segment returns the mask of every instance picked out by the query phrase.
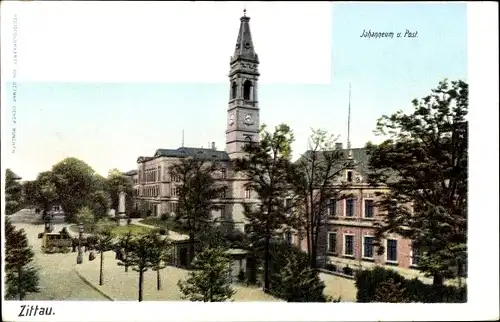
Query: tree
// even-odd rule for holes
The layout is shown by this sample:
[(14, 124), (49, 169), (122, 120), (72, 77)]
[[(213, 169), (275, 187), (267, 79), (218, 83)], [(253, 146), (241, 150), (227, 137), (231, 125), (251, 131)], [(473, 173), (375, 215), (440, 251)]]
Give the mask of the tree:
[[(420, 253), (419, 269), (434, 278), (433, 285), (442, 285), (444, 277), (456, 277), (467, 259), (467, 200), (468, 178), (468, 142), (466, 117), (468, 108), (468, 84), (462, 81), (455, 81), (450, 84), (445, 79), (427, 96), (420, 100), (413, 100), (414, 112), (406, 114), (401, 111), (389, 116), (385, 115), (378, 120), (376, 134), (390, 137), (379, 145), (368, 145), (371, 173), (369, 179), (373, 185), (385, 185), (390, 192), (381, 195), (380, 208), (389, 213), (377, 229), (378, 241), (388, 233), (395, 233), (412, 240), (413, 245)], [(379, 253), (383, 252), (384, 247), (379, 247)]]
[(110, 207), (110, 197), (106, 191), (101, 190), (91, 193), (89, 197), (89, 204), (93, 214), (97, 220), (105, 218), (109, 218), (107, 217)]
[(17, 176), (9, 169), (7, 169), (5, 179), (5, 214), (10, 215), (16, 212), (22, 208), (22, 187), (18, 180)]
[(229, 264), (230, 260), (225, 253), (224, 248), (219, 247), (215, 248), (206, 248), (196, 256), (194, 263), (194, 267), (197, 271), (189, 273), (189, 277), (185, 281), (181, 280), (177, 283), (183, 296), (183, 299), (187, 299), (191, 301), (216, 302), (221, 302), (225, 301), (233, 296), (235, 292), (231, 287), (231, 283), (229, 277), (231, 272)]
[(309, 150), (299, 158), (294, 164), (291, 171), (289, 171), (291, 185), (294, 193), (294, 201), (290, 206), (296, 206), (295, 226), (299, 232), (304, 232), (306, 239), (310, 263), (310, 268), (316, 268), (319, 241), (329, 216), (333, 216), (331, 200), (339, 200), (344, 198), (343, 193), (345, 185), (338, 180), (348, 165), (348, 161), (343, 151), (334, 149), (335, 138), (325, 131), (312, 129), (312, 134), (309, 140)]
[(169, 169), (171, 176), (179, 178), (182, 183), (178, 187), (179, 189), (177, 211), (175, 213), (174, 220), (179, 228), (187, 232), (189, 236), (189, 264), (195, 256), (195, 243), (199, 241), (200, 233), (212, 226), (212, 216), (211, 212), (214, 207), (212, 200), (218, 198), (225, 187), (216, 183), (214, 172), (219, 169), (217, 160), (205, 160), (193, 157), (188, 157), (173, 165)]
[(16, 297), (20, 300), (24, 300), (27, 293), (39, 292), (38, 284), (39, 280), (38, 270), (34, 267), (32, 263), (34, 256), (31, 246), (28, 245), (28, 241), (24, 229), (16, 230), (8, 218), (5, 219), (5, 268), (6, 284), (7, 288), (6, 293), (6, 298)]
[(113, 241), (113, 238), (110, 227), (103, 227), (98, 231), (97, 238), (97, 244), (98, 250), (100, 254), (100, 268), (99, 281), (99, 285), (103, 285), (103, 270), (104, 252), (108, 250), (111, 246)]
[(74, 221), (76, 213), (84, 206), (90, 206), (90, 197), (93, 192), (103, 189), (103, 178), (99, 175), (87, 164), (83, 161), (76, 158), (69, 157), (61, 161), (52, 167), (53, 181), (55, 185), (59, 201), (66, 214), (66, 219), (71, 222)]
[[(119, 201), (119, 192), (125, 192), (127, 196), (132, 196), (133, 194), (133, 183), (131, 178), (127, 176), (117, 169), (113, 169), (108, 172), (108, 176), (106, 180), (106, 189), (111, 199), (110, 204), (112, 209), (118, 211)], [(126, 210), (128, 214), (132, 211), (131, 206), (130, 197), (129, 197), (126, 203)]]
[(131, 240), (130, 251), (127, 257), (122, 259), (118, 264), (122, 266), (126, 265), (130, 267), (135, 271), (139, 272), (138, 295), (138, 300), (140, 303), (143, 299), (143, 289), (144, 273), (149, 269), (154, 267), (155, 265), (153, 262), (151, 250), (153, 246), (151, 243), (151, 238), (147, 235), (142, 235)]
[(43, 209), (43, 217), (45, 217), (50, 210), (53, 205), (57, 202), (58, 198), (56, 187), (54, 183), (54, 179), (53, 175), (51, 171), (46, 171), (38, 174), (36, 180), (32, 181), (26, 182), (23, 187), (26, 198), (26, 202), (31, 205), (39, 207)]
[(82, 223), (86, 232), (88, 232), (92, 234), (97, 226), (97, 222), (95, 217), (92, 211), (89, 207), (82, 207), (78, 212), (75, 217), (75, 222), (79, 224)]
[(248, 221), (249, 235), (254, 247), (263, 247), (253, 252), (263, 254), (264, 268), (264, 292), (269, 291), (269, 250), (271, 238), (287, 221), (286, 211), (284, 203), (286, 196), (289, 192), (288, 173), (291, 167), (291, 144), (293, 140), (293, 133), (287, 125), (281, 124), (275, 128), (274, 134), (265, 130), (265, 124), (261, 128), (261, 139), (259, 144), (255, 143), (247, 144), (243, 149), (246, 154), (244, 158), (236, 159), (234, 166), (236, 171), (247, 181), (246, 186), (251, 191), (255, 191), (261, 202), (256, 207), (250, 206), (245, 206), (245, 216)]
[(120, 236), (119, 241), (119, 246), (122, 251), (123, 249), (123, 265), (125, 268), (125, 272), (128, 272), (128, 267), (127, 260), (129, 252), (131, 251), (132, 243), (133, 236), (131, 230), (129, 230), (124, 234)]
[(325, 302), (326, 298), (323, 293), (325, 285), (320, 279), (317, 271), (309, 267), (307, 258), (293, 251), (286, 259), (286, 264), (280, 271), (278, 276), (279, 282), (279, 291), (275, 292), (277, 296), (289, 302)]
[(161, 290), (161, 284), (160, 271), (166, 267), (167, 257), (168, 253), (167, 252), (170, 243), (166, 236), (163, 236), (153, 231), (149, 236), (152, 247), (151, 250), (151, 262), (153, 266), (152, 268), (157, 274), (157, 290)]

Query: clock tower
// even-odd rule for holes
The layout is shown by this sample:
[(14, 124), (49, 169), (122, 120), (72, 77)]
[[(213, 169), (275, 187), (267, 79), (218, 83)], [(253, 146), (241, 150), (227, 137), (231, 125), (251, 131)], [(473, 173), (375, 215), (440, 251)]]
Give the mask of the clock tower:
[(244, 15), (240, 19), (240, 26), (234, 54), (231, 58), (230, 63), (229, 81), (230, 93), (227, 114), (226, 147), (227, 152), (231, 159), (242, 157), (244, 155), (243, 146), (249, 142), (259, 142), (259, 120), (258, 91), (257, 87), (259, 74), (258, 69), (259, 61), (253, 45), (249, 24), (250, 18), (246, 16), (246, 10), (244, 10)]

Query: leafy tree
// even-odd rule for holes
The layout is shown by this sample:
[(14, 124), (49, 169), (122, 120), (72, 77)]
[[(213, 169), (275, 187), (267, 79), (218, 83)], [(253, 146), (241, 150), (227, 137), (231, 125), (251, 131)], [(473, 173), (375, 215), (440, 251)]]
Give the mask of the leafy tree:
[(171, 176), (180, 178), (179, 192), (177, 210), (174, 217), (175, 224), (189, 235), (189, 264), (195, 256), (195, 244), (199, 239), (200, 233), (212, 226), (212, 216), (211, 212), (214, 207), (212, 200), (218, 197), (225, 187), (216, 183), (214, 172), (218, 170), (218, 161), (209, 161), (193, 157), (183, 159), (169, 168)]
[(293, 133), (287, 125), (281, 124), (275, 128), (274, 134), (266, 131), (264, 125), (262, 126), (260, 143), (247, 144), (243, 149), (246, 154), (244, 158), (234, 160), (235, 171), (241, 174), (244, 179), (248, 180), (245, 187), (256, 192), (261, 202), (256, 206), (245, 206), (245, 216), (248, 221), (249, 237), (254, 246), (258, 246), (262, 248), (253, 251), (263, 255), (264, 269), (264, 292), (269, 291), (269, 250), (271, 239), (277, 230), (281, 228), (287, 222), (287, 218), (284, 200), (289, 191), (288, 172), (291, 167), (291, 144), (293, 140)]
[(130, 267), (135, 271), (139, 272), (138, 300), (140, 303), (143, 299), (143, 291), (144, 273), (149, 269), (155, 267), (153, 261), (151, 249), (155, 246), (151, 244), (151, 238), (147, 235), (140, 235), (140, 236), (133, 238), (131, 242), (130, 252), (129, 252), (127, 257), (122, 259), (118, 264), (122, 266), (126, 265)]
[(206, 248), (195, 257), (194, 264), (196, 271), (189, 273), (189, 277), (185, 281), (181, 280), (177, 283), (184, 298), (192, 301), (215, 302), (221, 302), (225, 301), (233, 296), (235, 292), (231, 287), (231, 283), (229, 277), (231, 272), (229, 264), (230, 260), (225, 253), (225, 249), (220, 247), (214, 248)]
[(9, 169), (7, 169), (5, 179), (5, 214), (10, 215), (16, 212), (22, 208), (22, 187), (17, 178), (15, 174)]
[(110, 204), (112, 209), (118, 211), (119, 201), (119, 192), (125, 192), (127, 196), (126, 201), (126, 212), (130, 214), (132, 210), (131, 196), (133, 195), (133, 182), (131, 178), (127, 176), (117, 169), (113, 169), (108, 172), (108, 176), (106, 180), (106, 189), (111, 199)]
[(88, 232), (92, 234), (97, 226), (97, 222), (95, 217), (91, 209), (90, 208), (85, 206), (81, 208), (78, 212), (75, 217), (75, 222), (79, 224), (82, 223), (86, 232)]
[(132, 246), (132, 242), (133, 236), (131, 230), (129, 230), (124, 234), (120, 236), (119, 241), (119, 246), (122, 251), (123, 249), (123, 257), (124, 255), (123, 261), (125, 269), (125, 272), (128, 272), (128, 269), (127, 258)]
[(308, 151), (299, 158), (295, 163), (291, 171), (289, 171), (291, 184), (294, 194), (294, 198), (291, 206), (296, 206), (295, 219), (295, 226), (299, 232), (304, 232), (306, 239), (311, 268), (315, 268), (317, 264), (316, 260), (321, 237), (329, 216), (333, 216), (333, 212), (331, 200), (339, 200), (343, 198), (343, 192), (346, 187), (338, 180), (348, 165), (348, 161), (342, 150), (335, 150), (334, 146), (336, 139), (325, 131), (312, 129), (312, 134), (309, 140), (309, 146)]
[(32, 262), (34, 257), (34, 253), (28, 243), (26, 235), (23, 229), (17, 231), (8, 218), (5, 219), (5, 264), (6, 288), (6, 298), (16, 297), (20, 300), (24, 300), (27, 293), (39, 292), (38, 284), (39, 280), (38, 270), (33, 266)]
[[(412, 240), (414, 246), (422, 255), (419, 262), (419, 268), (428, 275), (433, 276), (433, 285), (442, 285), (444, 277), (456, 277), (461, 266), (466, 265), (467, 251), (468, 136), (466, 116), (468, 109), (468, 84), (462, 81), (449, 82), (445, 79), (427, 96), (420, 100), (413, 100), (414, 112), (405, 114), (401, 110), (390, 116), (384, 115), (378, 121), (376, 134), (390, 137), (380, 145), (367, 145), (372, 173), (368, 179), (375, 185), (384, 184), (390, 191), (381, 195), (380, 208), (386, 210), (388, 214), (378, 228), (377, 236), (379, 240), (388, 233), (396, 233)], [(384, 248), (380, 246), (379, 253), (383, 252)]]
[(152, 247), (151, 248), (151, 261), (153, 265), (152, 269), (157, 272), (157, 290), (161, 290), (161, 284), (160, 271), (167, 266), (168, 254), (168, 250), (170, 243), (166, 235), (161, 235), (153, 231), (149, 236)]
[(46, 171), (38, 174), (37, 178), (33, 181), (26, 182), (23, 187), (25, 197), (27, 203), (43, 209), (43, 217), (45, 217), (50, 210), (53, 205), (57, 202), (58, 197), (55, 184), (53, 175), (51, 171)]
[(107, 217), (110, 207), (110, 197), (106, 191), (101, 190), (91, 193), (89, 200), (89, 204), (93, 214), (97, 220), (105, 218), (109, 218)]
[(99, 285), (103, 285), (103, 270), (104, 252), (108, 250), (112, 245), (113, 241), (113, 236), (109, 227), (104, 226), (99, 229), (97, 236), (97, 245), (96, 245), (100, 254), (100, 266)]
[(61, 161), (52, 167), (53, 181), (55, 185), (59, 201), (66, 214), (66, 218), (69, 222), (74, 221), (77, 211), (84, 206), (90, 206), (90, 197), (93, 192), (104, 189), (102, 177), (95, 172), (90, 166), (83, 161), (76, 158), (69, 157)]

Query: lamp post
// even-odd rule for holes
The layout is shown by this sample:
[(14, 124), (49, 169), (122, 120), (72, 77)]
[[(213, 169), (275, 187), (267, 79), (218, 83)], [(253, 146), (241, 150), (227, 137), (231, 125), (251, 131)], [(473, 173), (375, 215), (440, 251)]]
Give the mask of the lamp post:
[(83, 223), (80, 222), (79, 227), (79, 234), (78, 247), (77, 264), (82, 264), (83, 260), (83, 256), (82, 252), (81, 243), (83, 235), (83, 232), (84, 228)]

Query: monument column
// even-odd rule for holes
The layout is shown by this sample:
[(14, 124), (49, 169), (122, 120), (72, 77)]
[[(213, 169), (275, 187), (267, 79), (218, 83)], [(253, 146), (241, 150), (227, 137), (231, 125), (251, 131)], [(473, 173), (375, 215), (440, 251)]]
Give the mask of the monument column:
[(125, 210), (125, 201), (126, 193), (122, 191), (119, 194), (119, 200), (118, 209), (117, 222), (119, 226), (122, 226), (127, 224), (127, 220)]

